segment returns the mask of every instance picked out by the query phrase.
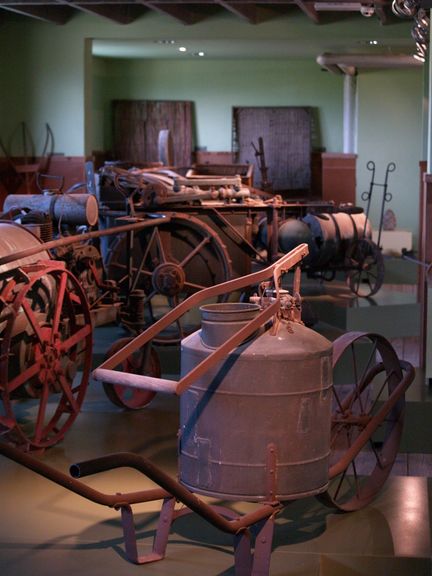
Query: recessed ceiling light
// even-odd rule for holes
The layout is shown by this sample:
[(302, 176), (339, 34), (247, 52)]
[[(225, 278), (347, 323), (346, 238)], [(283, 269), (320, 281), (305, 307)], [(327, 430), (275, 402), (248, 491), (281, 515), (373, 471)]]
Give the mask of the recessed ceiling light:
[(181, 52), (186, 52), (187, 50), (187, 48), (183, 46), (181, 46), (177, 49)]
[(200, 51), (199, 53), (198, 51), (198, 56), (202, 57), (206, 54), (202, 51)]
[(369, 45), (378, 45), (378, 41), (376, 40), (370, 40), (368, 41)]
[(176, 43), (176, 41), (172, 39), (159, 39), (154, 41), (156, 43), (166, 45), (172, 45)]

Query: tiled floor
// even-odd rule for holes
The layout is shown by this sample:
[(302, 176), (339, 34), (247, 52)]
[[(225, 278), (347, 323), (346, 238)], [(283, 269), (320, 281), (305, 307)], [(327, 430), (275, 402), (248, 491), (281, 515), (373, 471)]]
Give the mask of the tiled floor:
[[(313, 498), (298, 500), (286, 507), (277, 518), (270, 572), (271, 576), (430, 576), (432, 572), (432, 480), (430, 426), (431, 393), (425, 387), (420, 375), (410, 392), (407, 414), (407, 431), (392, 475), (374, 502), (363, 510), (347, 514), (336, 514)], [(232, 537), (221, 532), (196, 515), (184, 516), (174, 523), (169, 539), (166, 559), (139, 567), (130, 563), (125, 558), (119, 512), (90, 502), (0, 456), (0, 504), (2, 516), (0, 527), (0, 574), (6, 576), (112, 576), (139, 575), (234, 576)], [(43, 461), (59, 470), (67, 472), (71, 463), (118, 451), (129, 451), (143, 455), (174, 477), (177, 473), (176, 450), (176, 434), (178, 426), (178, 397), (159, 395), (144, 411), (125, 412), (110, 403), (98, 384), (92, 382), (80, 415), (63, 442), (45, 453)], [(96, 489), (109, 493), (143, 490), (154, 485), (133, 470), (121, 469), (86, 478), (85, 482)], [(135, 506), (140, 551), (150, 550), (158, 516), (159, 502), (152, 502)], [(113, 338), (112, 329), (103, 328), (97, 331), (95, 363), (99, 362)], [(233, 503), (232, 507), (240, 513), (250, 509), (251, 504)], [(164, 350), (165, 357), (172, 353)]]

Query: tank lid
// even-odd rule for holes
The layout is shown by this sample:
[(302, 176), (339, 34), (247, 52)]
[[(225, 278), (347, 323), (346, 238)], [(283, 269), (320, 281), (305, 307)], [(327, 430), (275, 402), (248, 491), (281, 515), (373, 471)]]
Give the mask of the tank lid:
[(217, 303), (215, 304), (209, 304), (201, 306), (200, 309), (202, 320), (214, 322), (225, 322), (248, 321), (254, 318), (260, 310), (260, 308), (257, 304), (251, 303)]

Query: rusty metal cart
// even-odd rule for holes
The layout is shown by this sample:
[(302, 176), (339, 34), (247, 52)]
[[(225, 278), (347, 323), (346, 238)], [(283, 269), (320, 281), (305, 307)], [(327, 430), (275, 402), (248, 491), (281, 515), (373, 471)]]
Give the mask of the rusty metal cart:
[[(217, 528), (233, 535), (236, 576), (263, 576), (269, 574), (273, 529), (276, 515), (292, 500), (313, 495), (339, 510), (356, 510), (366, 505), (375, 497), (390, 472), (397, 453), (403, 424), (404, 395), (414, 376), (412, 365), (399, 360), (389, 343), (379, 335), (358, 333), (344, 335), (333, 344), (301, 323), (300, 262), (308, 253), (304, 243), (270, 267), (245, 277), (207, 288), (191, 296), (103, 363), (94, 373), (95, 379), (147, 390), (181, 395), (178, 482), (143, 457), (129, 453), (113, 454), (71, 466), (72, 479), (8, 445), (0, 444), (0, 453), (10, 458), (91, 501), (120, 509), (127, 555), (135, 563), (153, 562), (164, 558), (171, 524), (178, 517), (191, 512), (197, 513)], [(204, 304), (203, 329), (183, 340), (182, 374), (178, 382), (139, 374), (129, 374), (113, 369), (139, 349), (146, 348), (158, 334), (192, 307), (217, 296), (251, 286), (260, 286), (251, 303)], [(158, 488), (132, 493), (104, 494), (74, 478), (125, 466), (135, 468), (157, 484)], [(162, 500), (161, 513), (152, 551), (142, 557), (138, 553), (133, 519), (132, 504)], [(257, 503), (253, 511), (241, 517), (229, 508), (208, 504), (195, 493), (231, 500), (243, 500)], [(332, 370), (341, 365), (343, 376), (348, 374), (345, 351), (349, 356), (355, 379), (332, 384)], [(295, 267), (292, 289), (288, 294), (281, 287), (281, 276)], [(278, 369), (267, 379), (265, 359), (269, 354)], [(175, 509), (178, 501), (183, 508)]]

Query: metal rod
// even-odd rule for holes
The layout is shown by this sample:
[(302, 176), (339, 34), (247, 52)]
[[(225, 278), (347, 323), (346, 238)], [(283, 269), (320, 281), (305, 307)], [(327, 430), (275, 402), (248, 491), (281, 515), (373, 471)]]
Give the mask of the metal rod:
[(212, 506), (201, 500), (186, 488), (147, 459), (132, 453), (117, 453), (92, 460), (74, 464), (71, 468), (71, 474), (75, 477), (81, 477), (104, 471), (122, 467), (128, 467), (138, 470), (196, 513), (221, 530), (232, 534), (236, 534), (261, 520), (272, 516), (284, 506), (278, 501), (264, 504), (259, 508), (243, 516), (229, 521), (222, 515), (216, 512)]
[(62, 486), (68, 490), (98, 504), (114, 508), (118, 508), (126, 503), (131, 504), (145, 502), (162, 499), (171, 495), (160, 488), (130, 493), (118, 494), (107, 494), (96, 490), (52, 467), (30, 455), (21, 451), (6, 443), (0, 442), (0, 454), (1, 454), (20, 464), (53, 482)]
[(132, 354), (154, 338), (163, 330), (169, 326), (184, 314), (199, 304), (206, 299), (225, 294), (252, 285), (257, 284), (272, 277), (276, 270), (279, 275), (285, 272), (300, 262), (302, 258), (308, 254), (308, 248), (307, 244), (301, 244), (270, 266), (260, 271), (213, 286), (204, 289), (190, 296), (139, 335), (123, 348), (102, 363), (95, 372), (95, 378), (97, 379), (97, 370), (102, 369), (113, 369)]
[(37, 254), (43, 250), (51, 250), (75, 243), (83, 241), (113, 234), (120, 234), (124, 232), (137, 231), (149, 227), (168, 222), (172, 219), (169, 213), (161, 217), (155, 218), (118, 226), (114, 227), (66, 237), (51, 241), (26, 249), (20, 251), (13, 254), (9, 254), (0, 258), (0, 266), (24, 258)]

